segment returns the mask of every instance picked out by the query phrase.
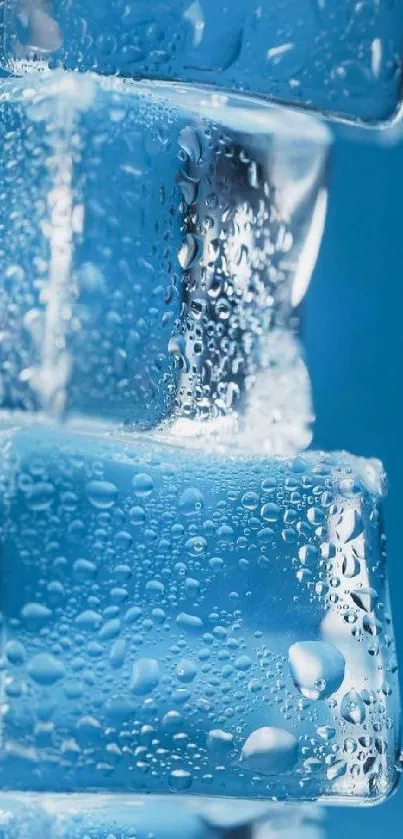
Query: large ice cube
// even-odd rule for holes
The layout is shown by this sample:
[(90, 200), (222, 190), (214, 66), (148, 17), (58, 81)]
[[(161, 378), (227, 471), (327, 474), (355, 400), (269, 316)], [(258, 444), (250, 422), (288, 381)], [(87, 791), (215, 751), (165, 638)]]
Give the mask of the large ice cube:
[(291, 0), (264, 0), (258, 4), (245, 0), (234, 0), (228, 5), (211, 0), (151, 0), (147, 3), (134, 0), (111, 0), (107, 3), (84, 0), (5, 0), (0, 8), (4, 10), (3, 66), (18, 73), (35, 60), (69, 68), (136, 77), (150, 77), (210, 84), (226, 89), (240, 89), (357, 119), (372, 121), (391, 117), (397, 108), (402, 69), (403, 13), (400, 3), (386, 0)]
[(143, 428), (155, 426), (165, 419), (208, 419), (253, 414), (264, 382), (266, 416), (280, 417), (288, 399), (277, 385), (285, 376), (288, 389), (296, 381), (303, 394), (302, 428), (310, 418), (309, 387), (292, 334), (296, 323), (295, 312), (309, 282), (321, 240), (326, 208), (326, 163), (329, 138), (327, 130), (312, 118), (250, 103), (248, 110), (242, 97), (218, 97), (205, 91), (59, 72), (4, 82), (1, 91), (1, 216), (0, 285), (2, 308), (0, 363), (1, 400), (4, 409), (49, 409), (121, 421)]
[(310, 453), (294, 458), (261, 458), (232, 450), (221, 453), (135, 435), (118, 439), (36, 427), (3, 430), (1, 479), (2, 747), (0, 754), (0, 786), (16, 790), (122, 790), (288, 800), (321, 799), (355, 804), (382, 800), (395, 786), (399, 703), (392, 624), (389, 608), (381, 514), (382, 472), (379, 463), (341, 454)]

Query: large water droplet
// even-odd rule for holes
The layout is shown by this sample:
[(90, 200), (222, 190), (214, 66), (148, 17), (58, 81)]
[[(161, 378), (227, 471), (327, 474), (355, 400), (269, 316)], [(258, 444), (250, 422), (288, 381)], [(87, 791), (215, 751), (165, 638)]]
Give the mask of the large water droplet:
[(200, 617), (190, 614), (182, 612), (177, 617), (176, 622), (178, 626), (189, 631), (200, 631), (203, 627), (203, 623)]
[(27, 497), (27, 506), (34, 511), (40, 511), (48, 509), (51, 505), (53, 501), (55, 492), (54, 486), (51, 484), (46, 482), (42, 482), (32, 486)]
[(193, 515), (201, 510), (203, 506), (204, 500), (202, 493), (196, 488), (187, 488), (182, 494), (179, 499), (178, 506), (179, 509), (182, 514), (188, 516)]
[(190, 772), (186, 770), (182, 769), (175, 769), (170, 773), (169, 780), (169, 785), (172, 791), (178, 792), (186, 790), (190, 788), (192, 781), (192, 777)]
[(183, 270), (188, 270), (196, 260), (198, 253), (198, 243), (196, 237), (191, 234), (187, 234), (181, 247), (178, 253), (178, 259), (179, 263)]
[(112, 483), (105, 481), (100, 481), (94, 480), (89, 483), (86, 488), (89, 501), (95, 507), (99, 509), (109, 509), (115, 504), (118, 492), (117, 487)]
[(360, 588), (362, 589), (351, 590), (351, 597), (354, 602), (359, 608), (368, 613), (372, 612), (376, 601), (378, 596), (376, 590), (369, 588)]
[(319, 641), (308, 641), (294, 643), (289, 649), (288, 658), (291, 672), (294, 683), (303, 696), (312, 700), (324, 699), (329, 696), (339, 688), (344, 679), (345, 665), (344, 657), (336, 647), (325, 642)]
[(202, 151), (200, 139), (196, 130), (191, 126), (186, 126), (179, 134), (178, 142), (181, 148), (192, 162), (196, 163), (200, 160)]
[(341, 716), (348, 722), (352, 724), (360, 724), (364, 722), (366, 715), (365, 705), (362, 698), (358, 692), (354, 690), (350, 690), (344, 697), (341, 704)]
[(221, 729), (214, 729), (209, 731), (207, 738), (207, 744), (210, 750), (217, 754), (225, 754), (232, 750), (233, 746), (233, 741), (234, 739), (232, 734)]
[(287, 772), (292, 770), (298, 758), (298, 742), (294, 735), (282, 728), (270, 727), (263, 727), (256, 730), (248, 737), (242, 749), (241, 760), (245, 767), (258, 774), (269, 775)]
[(361, 516), (357, 510), (351, 509), (347, 509), (342, 514), (336, 529), (338, 538), (343, 542), (346, 543), (356, 538), (362, 534), (363, 530), (363, 524)]
[(159, 660), (152, 658), (140, 658), (134, 663), (133, 668), (131, 685), (131, 689), (133, 693), (140, 696), (145, 695), (153, 691), (158, 684), (160, 672)]
[(193, 660), (185, 659), (181, 659), (178, 663), (176, 669), (176, 674), (179, 680), (185, 683), (189, 683), (194, 679), (197, 674), (197, 666)]
[(35, 603), (33, 602), (25, 604), (21, 611), (21, 617), (29, 630), (32, 631), (38, 631), (49, 619), (52, 613), (48, 608), (40, 603)]
[(40, 685), (51, 685), (63, 678), (65, 674), (65, 669), (63, 663), (54, 656), (48, 653), (40, 653), (32, 658), (28, 665), (28, 672), (31, 678)]
[(133, 486), (135, 493), (138, 497), (148, 497), (152, 494), (154, 487), (154, 483), (152, 477), (149, 475), (144, 473), (140, 473), (135, 475), (133, 479)]

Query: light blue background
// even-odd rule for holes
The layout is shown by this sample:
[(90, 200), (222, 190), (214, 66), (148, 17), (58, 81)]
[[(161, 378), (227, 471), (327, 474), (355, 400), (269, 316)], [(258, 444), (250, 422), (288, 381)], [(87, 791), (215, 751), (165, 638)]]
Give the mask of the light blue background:
[[(402, 143), (391, 147), (340, 139), (336, 140), (332, 165), (329, 214), (325, 236), (319, 260), (306, 302), (304, 331), (308, 362), (312, 378), (317, 419), (314, 445), (326, 449), (345, 448), (357, 454), (382, 458), (389, 477), (389, 493), (385, 509), (389, 549), (389, 568), (395, 628), (401, 665), (400, 674), (403, 688), (403, 572), (402, 549), (403, 521), (403, 448), (402, 444), (403, 368), (403, 216), (401, 207), (403, 192), (403, 132)], [(403, 829), (403, 782), (396, 795), (384, 805), (376, 809), (334, 810), (329, 814), (329, 839), (360, 837), (374, 839), (381, 833), (391, 839), (401, 838)]]

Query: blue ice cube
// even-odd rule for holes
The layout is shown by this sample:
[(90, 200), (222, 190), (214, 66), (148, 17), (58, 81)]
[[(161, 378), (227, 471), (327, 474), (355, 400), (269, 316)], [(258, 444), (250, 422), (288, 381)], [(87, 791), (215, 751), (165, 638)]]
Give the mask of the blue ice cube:
[(2, 153), (0, 164), (2, 245), (0, 252), (0, 290), (2, 309), (0, 361), (0, 404), (6, 409), (63, 411), (144, 428), (179, 419), (206, 420), (249, 414), (261, 389), (267, 414), (267, 392), (271, 391), (272, 415), (279, 416), (278, 385), (268, 385), (267, 375), (298, 367), (289, 340), (295, 326), (295, 311), (306, 290), (321, 242), (326, 209), (326, 168), (329, 134), (312, 118), (257, 105), (247, 110), (243, 98), (225, 99), (198, 91), (60, 72), (4, 82), (2, 88), (0, 130)]
[(300, 104), (352, 118), (371, 121), (390, 118), (397, 109), (402, 70), (403, 16), (401, 4), (380, 0), (342, 0), (266, 0), (256, 5), (246, 0), (234, 0), (230, 5), (207, 0), (153, 0), (146, 2), (119, 0), (103, 3), (85, 0), (5, 0), (2, 6), (4, 18), (3, 66), (18, 74), (35, 59), (55, 66), (142, 78), (147, 77), (214, 85), (226, 89), (250, 91), (272, 99)]
[(381, 512), (382, 470), (379, 463), (341, 454), (306, 453), (303, 457), (261, 457), (232, 449), (225, 452), (141, 436), (109, 437), (40, 427), (9, 427), (3, 427), (1, 483), (2, 742), (0, 780), (3, 789), (57, 792), (84, 790), (148, 792), (298, 801), (316, 799), (357, 804), (382, 800), (395, 786), (399, 704), (392, 624), (388, 600)]

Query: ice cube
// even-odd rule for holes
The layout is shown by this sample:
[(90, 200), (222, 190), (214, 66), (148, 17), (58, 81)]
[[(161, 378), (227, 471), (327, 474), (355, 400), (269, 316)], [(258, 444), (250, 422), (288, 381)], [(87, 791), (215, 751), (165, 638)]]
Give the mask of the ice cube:
[(392, 623), (388, 599), (381, 511), (383, 476), (380, 464), (346, 455), (311, 452), (295, 457), (258, 457), (229, 445), (225, 452), (138, 435), (105, 437), (39, 426), (3, 429), (1, 478), (2, 748), (0, 755), (0, 780), (2, 788), (54, 792), (101, 790), (297, 801), (318, 799), (356, 804), (381, 800), (395, 787), (399, 702)]
[(148, 3), (131, 0), (112, 0), (108, 4), (86, 0), (4, 0), (2, 5), (4, 20), (3, 67), (18, 73), (38, 61), (51, 67), (62, 66), (74, 70), (88, 70), (139, 78), (149, 77), (213, 85), (229, 90), (243, 90), (281, 101), (296, 103), (356, 120), (389, 119), (397, 109), (401, 79), (401, 44), (403, 32), (402, 4), (376, 0), (359, 3), (354, 0), (264, 0), (259, 5), (241, 0), (224, 5), (211, 0), (154, 0)]
[[(313, 118), (256, 104), (247, 108), (243, 97), (221, 97), (197, 90), (59, 72), (3, 82), (0, 101), (2, 241), (0, 263), (2, 313), (0, 363), (1, 402), (4, 409), (49, 410), (127, 423), (142, 429), (165, 421), (234, 419), (249, 427), (249, 417), (268, 417), (265, 430), (291, 406), (303, 427), (311, 420), (309, 383), (295, 337), (296, 311), (308, 285), (321, 240), (326, 212), (326, 166), (329, 132)], [(296, 428), (288, 434), (295, 446), (307, 433)]]

